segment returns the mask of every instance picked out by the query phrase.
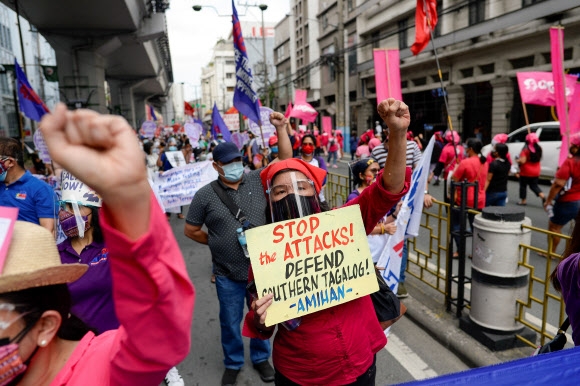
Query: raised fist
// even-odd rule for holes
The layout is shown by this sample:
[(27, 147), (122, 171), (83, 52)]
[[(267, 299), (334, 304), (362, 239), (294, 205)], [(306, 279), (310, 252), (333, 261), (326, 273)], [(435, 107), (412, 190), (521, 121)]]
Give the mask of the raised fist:
[(276, 127), (285, 126), (287, 122), (287, 119), (282, 113), (278, 112), (274, 112), (270, 114), (270, 123)]
[(391, 98), (382, 101), (378, 106), (377, 111), (386, 124), (389, 129), (389, 136), (398, 133), (406, 133), (407, 130), (410, 124), (410, 115), (408, 107), (404, 102)]

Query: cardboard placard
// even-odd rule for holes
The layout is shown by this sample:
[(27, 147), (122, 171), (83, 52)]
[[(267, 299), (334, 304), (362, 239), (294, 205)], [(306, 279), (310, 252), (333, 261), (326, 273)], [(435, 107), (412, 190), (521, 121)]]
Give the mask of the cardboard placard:
[(271, 224), (248, 230), (246, 236), (254, 275), (259, 298), (270, 292), (274, 294), (274, 300), (267, 313), (266, 326), (270, 326), (284, 321), (342, 304), (377, 291), (378, 285), (359, 205), (353, 205), (348, 207), (305, 217)]

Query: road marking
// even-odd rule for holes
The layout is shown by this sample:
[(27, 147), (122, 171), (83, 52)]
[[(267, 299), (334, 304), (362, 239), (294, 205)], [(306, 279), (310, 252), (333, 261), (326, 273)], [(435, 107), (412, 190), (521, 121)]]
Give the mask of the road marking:
[(409, 347), (394, 334), (390, 333), (387, 344), (385, 348), (411, 375), (416, 380), (420, 380), (435, 377), (439, 375), (433, 370)]

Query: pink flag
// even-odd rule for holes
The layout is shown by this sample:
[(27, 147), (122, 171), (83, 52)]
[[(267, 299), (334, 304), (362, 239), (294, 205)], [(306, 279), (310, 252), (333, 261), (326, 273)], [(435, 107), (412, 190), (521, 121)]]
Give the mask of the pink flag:
[(580, 131), (580, 83), (576, 83), (575, 87), (574, 96), (570, 105), (569, 116), (570, 130), (571, 134), (573, 134)]
[(307, 90), (295, 89), (295, 103), (289, 116), (300, 119), (305, 123), (314, 122), (318, 113), (310, 104), (306, 102)]
[[(547, 106), (555, 106), (556, 104), (555, 89), (552, 72), (517, 72), (517, 78), (521, 96), (523, 103)], [(568, 102), (571, 102), (577, 77), (573, 75), (566, 75), (566, 94)]]
[(373, 51), (374, 61), (377, 104), (390, 97), (400, 100), (402, 100), (401, 82), (400, 73), (400, 61), (399, 50), (395, 49), (376, 49)]
[(552, 70), (554, 84), (554, 90), (557, 114), (560, 122), (560, 131), (563, 138), (558, 165), (560, 166), (566, 159), (568, 155), (568, 145), (570, 133), (568, 114), (568, 104), (566, 99), (566, 95), (563, 64), (563, 48), (564, 32), (562, 27), (550, 27), (551, 54)]
[(290, 117), (290, 115), (293, 109), (292, 103), (290, 101), (284, 114), (284, 115), (286, 118)]
[(13, 232), (14, 226), (17, 220), (19, 209), (14, 207), (0, 207), (0, 273), (3, 271), (4, 266), (11, 241)]
[(322, 117), (322, 124), (323, 132), (328, 134), (329, 135), (331, 134), (332, 126), (332, 118), (329, 116), (326, 116)]

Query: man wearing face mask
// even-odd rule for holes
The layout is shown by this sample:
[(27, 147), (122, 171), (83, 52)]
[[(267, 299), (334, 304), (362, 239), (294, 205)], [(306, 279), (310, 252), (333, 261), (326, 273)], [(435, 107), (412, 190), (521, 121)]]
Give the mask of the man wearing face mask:
[(41, 225), (50, 231), (54, 231), (54, 220), (56, 213), (56, 198), (52, 189), (48, 184), (35, 178), (30, 172), (25, 170), (24, 165), (22, 148), (19, 142), (14, 139), (8, 138), (0, 138), (0, 182), (4, 185), (0, 192), (0, 206), (15, 207), (19, 209), (18, 220), (30, 222)]
[[(246, 289), (250, 260), (246, 257), (238, 240), (237, 229), (260, 226), (266, 224), (266, 214), (267, 201), (264, 195), (260, 175), (261, 168), (244, 175), (242, 155), (236, 145), (230, 142), (218, 144), (213, 151), (213, 166), (219, 175), (217, 181), (201, 188), (195, 195), (186, 218), (185, 235), (195, 241), (209, 246), (214, 268), (216, 289), (220, 306), (221, 343), (224, 355), (225, 370), (222, 379), (222, 385), (233, 385), (244, 363), (244, 350), (241, 332), (241, 326), (246, 298)], [(252, 339), (250, 345), (250, 357), (254, 367), (259, 373), (262, 380), (266, 382), (274, 382), (274, 371), (268, 360), (270, 356), (270, 345), (268, 340)], [(281, 113), (273, 113), (269, 119), (276, 128), (279, 148), (279, 157), (272, 162), (291, 158), (292, 154), (290, 140), (286, 132), (286, 119)], [(231, 203), (243, 212), (244, 218), (237, 219), (219, 195), (225, 194)], [(207, 232), (201, 228), (205, 223)]]

